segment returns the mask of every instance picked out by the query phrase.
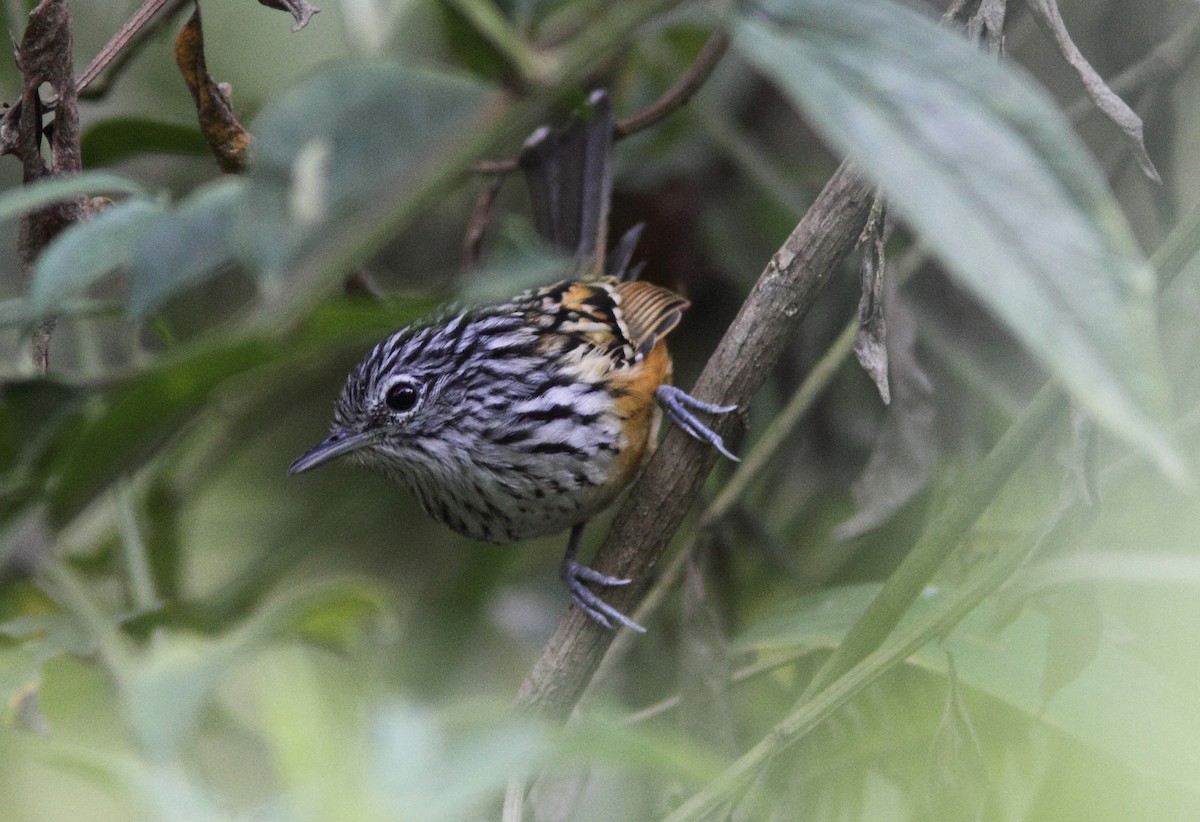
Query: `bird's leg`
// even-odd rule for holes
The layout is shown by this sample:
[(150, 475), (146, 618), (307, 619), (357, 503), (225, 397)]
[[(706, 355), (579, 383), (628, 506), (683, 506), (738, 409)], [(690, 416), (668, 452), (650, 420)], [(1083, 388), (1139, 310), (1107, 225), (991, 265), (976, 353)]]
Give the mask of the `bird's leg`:
[(631, 580), (604, 575), (585, 565), (579, 563), (576, 559), (585, 523), (580, 523), (573, 526), (571, 530), (566, 551), (560, 565), (559, 572), (560, 576), (569, 589), (576, 605), (593, 620), (606, 628), (612, 629), (614, 621), (636, 631), (645, 633), (645, 629), (608, 604), (583, 584), (589, 582), (604, 586), (616, 586), (629, 584)]
[(698, 400), (677, 387), (669, 385), (660, 385), (656, 391), (657, 399), (674, 423), (695, 439), (710, 444), (723, 455), (732, 461), (739, 462), (739, 458), (726, 448), (720, 435), (713, 431), (693, 414), (693, 410), (716, 414), (724, 414), (736, 410), (737, 406), (722, 406)]

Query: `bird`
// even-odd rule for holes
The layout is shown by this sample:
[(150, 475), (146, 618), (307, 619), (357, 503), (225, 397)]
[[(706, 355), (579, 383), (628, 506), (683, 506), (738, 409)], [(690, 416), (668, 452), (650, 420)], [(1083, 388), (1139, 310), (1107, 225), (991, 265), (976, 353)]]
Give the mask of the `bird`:
[(736, 461), (721, 439), (697, 414), (728, 414), (737, 408), (701, 401), (671, 384), (672, 363), (664, 340), (680, 321), (690, 301), (671, 290), (636, 278), (641, 266), (629, 269), (642, 226), (630, 230), (609, 255), (605, 251), (612, 173), (614, 118), (607, 92), (599, 88), (588, 96), (585, 107), (560, 128), (540, 127), (525, 143), (519, 160), (530, 191), (536, 230), (552, 246), (573, 255), (567, 278), (499, 303), (446, 312), (397, 331), (373, 347), (350, 373), (336, 402), (331, 434), (291, 464), (288, 474), (299, 474), (347, 455), (377, 469), (408, 489), (432, 519), (471, 539), (508, 544), (569, 529), (568, 545), (558, 570), (576, 605), (600, 626), (645, 630), (587, 586), (624, 586), (632, 580), (602, 574), (577, 560), (584, 526), (628, 486), (655, 450), (663, 412), (687, 433)]

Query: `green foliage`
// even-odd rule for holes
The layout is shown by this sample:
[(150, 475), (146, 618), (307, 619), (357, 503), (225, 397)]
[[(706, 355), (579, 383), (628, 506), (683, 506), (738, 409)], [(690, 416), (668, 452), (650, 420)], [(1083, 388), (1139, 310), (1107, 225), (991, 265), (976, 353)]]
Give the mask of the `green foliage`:
[[(694, 303), (671, 343), (685, 388), (798, 215), (843, 155), (883, 192), (901, 227), (891, 238), (884, 300), (893, 402), (888, 410), (848, 357), (859, 278), (848, 265), (809, 314), (751, 410), (741, 464), (712, 483), (724, 492), (678, 540), (690, 560), (663, 569), (648, 634), (616, 649), (572, 724), (555, 728), (507, 708), (567, 603), (552, 570), (564, 536), (499, 548), (466, 542), (429, 521), (400, 489), (345, 465), (289, 480), (286, 465), (322, 434), (348, 367), (382, 336), (432, 313), (447, 295), (464, 303), (496, 299), (557, 277), (563, 265), (532, 236), (516, 176), (495, 198), (480, 265), (461, 270), (463, 238), (485, 181), (470, 166), (517, 153), (522, 139), (603, 75), (622, 115), (652, 101), (689, 67), (718, 21), (665, 3), (461, 3), (428, 10), (392, 3), (330, 5), (293, 38), (326, 37), (345, 53), (296, 80), (276, 66), (282, 55), (206, 36), (213, 78), (267, 90), (248, 127), (256, 140), (245, 175), (224, 178), (197, 157), (197, 129), (174, 123), (185, 88), (155, 83), (166, 66), (152, 44), (116, 78), (115, 103), (85, 104), (84, 173), (0, 192), (0, 215), (16, 243), (16, 218), (64, 199), (105, 193), (118, 200), (59, 234), (0, 301), (6, 367), (0, 395), (0, 819), (495, 819), (512, 780), (537, 780), (525, 812), (570, 819), (1188, 819), (1200, 808), (1197, 540), (1200, 516), (1184, 480), (1197, 468), (1200, 216), (1151, 206), (1142, 179), (1099, 167), (1052, 96), (1016, 65), (1045, 66), (1046, 54), (1018, 50), (1001, 61), (971, 47), (956, 33), (885, 0), (745, 4), (727, 19), (734, 51), (687, 106), (648, 132), (619, 142), (614, 235), (644, 220), (647, 276), (685, 291)], [(1146, 124), (1169, 194), (1186, 203), (1190, 172), (1157, 155), (1172, 138)], [(28, 367), (28, 331), (55, 316), (48, 375)], [(1168, 120), (1185, 148), (1200, 129), (1200, 109), (1183, 101)], [(351, 273), (377, 281), (386, 297), (332, 295)], [(1136, 159), (1125, 141), (1089, 135), (1095, 155)], [(1152, 92), (1193, 91), (1173, 68), (1156, 73)], [(77, 7), (78, 31), (112, 25), (97, 8)], [(234, 50), (254, 71), (218, 77)], [(832, 158), (796, 125), (797, 113), (838, 155)], [(860, 529), (836, 525), (883, 499)]]
[(1004, 64), (982, 58), (979, 52), (920, 16), (886, 0), (871, 0), (840, 9), (824, 2), (788, 3), (775, 16), (747, 15), (737, 28), (742, 53), (812, 116), (813, 125), (880, 186), (891, 205), (946, 262), (948, 270), (1059, 375), (1097, 419), (1142, 448), (1178, 477), (1183, 470), (1161, 427), (1168, 392), (1155, 334), (1153, 280), (1103, 179), (1061, 113), (1039, 88)]
[(165, 154), (199, 156), (208, 156), (208, 147), (196, 126), (165, 122), (143, 117), (116, 117), (97, 122), (86, 129), (82, 138), (81, 146), (84, 165), (88, 168), (112, 165), (135, 156)]

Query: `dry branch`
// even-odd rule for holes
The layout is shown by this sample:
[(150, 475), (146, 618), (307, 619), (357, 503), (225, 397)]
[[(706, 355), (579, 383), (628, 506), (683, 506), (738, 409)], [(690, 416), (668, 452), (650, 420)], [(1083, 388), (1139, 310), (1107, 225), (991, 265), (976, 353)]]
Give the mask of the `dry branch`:
[[(20, 44), (18, 58), (23, 77), (23, 89), (20, 111), (9, 111), (17, 118), (14, 151), (23, 161), (23, 183), (29, 184), (48, 177), (77, 173), (81, 170), (80, 127), (76, 89), (73, 76), (69, 1), (65, 0), (42, 0), (31, 12)], [(58, 233), (83, 216), (83, 203), (77, 198), (40, 209), (23, 216), (19, 228), (18, 249), (22, 270), (29, 275), (40, 252)], [(35, 329), (33, 340), (34, 363), (43, 374), (48, 370), (49, 347), (55, 323), (54, 318), (46, 318)], [(40, 90), (43, 84), (49, 85), (58, 101), (51, 130), (43, 127), (44, 108)], [(48, 164), (41, 154), (42, 139), (47, 136), (50, 150)]]

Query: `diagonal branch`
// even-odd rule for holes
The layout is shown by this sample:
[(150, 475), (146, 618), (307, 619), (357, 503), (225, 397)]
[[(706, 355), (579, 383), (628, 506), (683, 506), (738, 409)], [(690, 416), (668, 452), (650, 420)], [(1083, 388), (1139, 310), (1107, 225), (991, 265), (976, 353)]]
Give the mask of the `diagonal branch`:
[[(706, 400), (746, 406), (778, 358), (791, 332), (854, 246), (866, 220), (872, 201), (871, 189), (844, 163), (766, 268), (696, 384), (695, 395)], [(651, 571), (696, 498), (717, 456), (714, 451), (673, 429), (628, 496), (592, 566), (600, 572), (633, 579), (633, 584), (606, 594), (611, 605), (628, 613), (649, 587)], [(615, 636), (573, 608), (565, 614), (517, 696), (518, 707), (534, 715), (557, 721), (566, 720)], [(713, 425), (717, 433), (728, 434), (734, 421), (724, 417)]]

